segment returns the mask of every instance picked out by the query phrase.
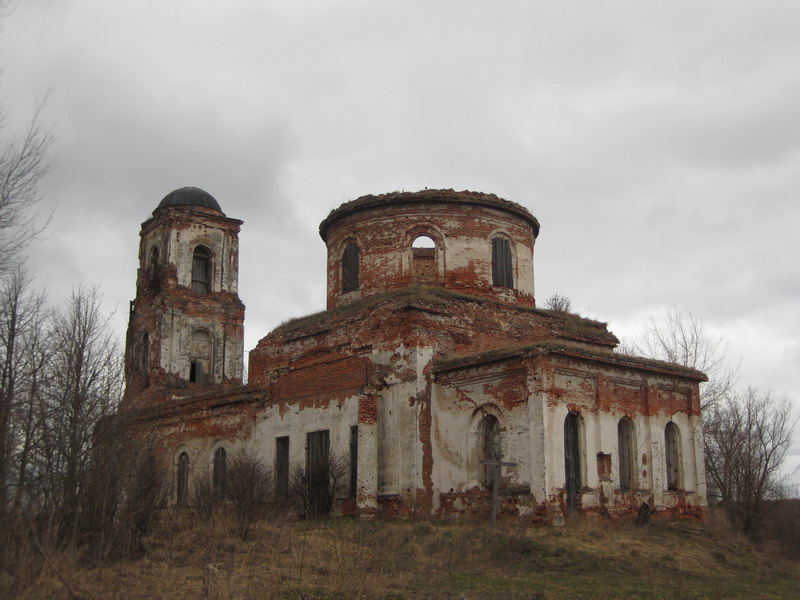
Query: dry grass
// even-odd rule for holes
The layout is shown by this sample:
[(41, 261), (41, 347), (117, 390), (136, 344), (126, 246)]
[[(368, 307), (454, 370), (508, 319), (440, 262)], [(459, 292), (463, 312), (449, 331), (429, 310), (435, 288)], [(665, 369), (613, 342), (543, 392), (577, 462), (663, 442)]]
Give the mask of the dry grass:
[(800, 598), (800, 566), (760, 552), (749, 542), (711, 524), (660, 522), (644, 528), (579, 519), (563, 528), (532, 528), (521, 522), (505, 522), (494, 529), (476, 522), (358, 522), (343, 519), (312, 522), (290, 522), (278, 517), (258, 524), (254, 536), (244, 541), (233, 535), (234, 525), (223, 518), (201, 525), (189, 512), (165, 514), (155, 534), (146, 539), (146, 554), (138, 559), (95, 568), (81, 567), (75, 554), (52, 555), (45, 569), (19, 598), (144, 599), (215, 599), (224, 600), (275, 599), (428, 599), (683, 598)]

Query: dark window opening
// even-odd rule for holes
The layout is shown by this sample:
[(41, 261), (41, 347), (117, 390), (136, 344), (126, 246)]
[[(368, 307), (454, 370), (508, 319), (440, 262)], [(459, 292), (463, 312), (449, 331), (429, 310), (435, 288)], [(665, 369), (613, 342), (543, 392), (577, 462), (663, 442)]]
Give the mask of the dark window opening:
[(289, 484), (289, 436), (285, 436), (276, 438), (276, 464), (275, 468), (276, 478), (276, 496), (280, 498), (285, 498), (288, 496)]
[(349, 496), (353, 498), (357, 497), (358, 483), (358, 425), (350, 427), (350, 473)]
[(189, 381), (192, 383), (206, 383), (205, 374), (202, 367), (202, 364), (196, 361), (192, 361), (190, 364), (190, 370)]
[(188, 490), (189, 468), (189, 459), (188, 454), (184, 452), (180, 456), (178, 462), (177, 485), (177, 503), (180, 505), (184, 505), (188, 504)]
[(630, 490), (634, 488), (634, 474), (635, 466), (634, 462), (635, 454), (635, 450), (633, 424), (629, 418), (622, 418), (618, 424), (618, 442), (619, 464), (619, 486), (621, 490)]
[(342, 291), (347, 292), (356, 290), (359, 286), (359, 257), (360, 253), (357, 244), (351, 243), (345, 248), (342, 259)]
[(681, 489), (681, 473), (680, 458), (679, 435), (677, 426), (672, 422), (666, 424), (665, 433), (665, 447), (667, 480), (667, 489), (671, 491), (676, 491)]
[(492, 282), (493, 286), (513, 288), (513, 265), (510, 240), (500, 237), (496, 237), (492, 239)]
[(580, 418), (578, 414), (574, 413), (569, 413), (565, 419), (564, 428), (565, 477), (568, 511), (572, 513), (576, 512), (578, 507), (578, 499), (582, 483), (582, 468), (580, 434)]
[(192, 333), (189, 352), (190, 358), (189, 382), (199, 384), (205, 384), (211, 382), (212, 372), (213, 340), (210, 334), (204, 330), (197, 330)]
[(211, 251), (206, 247), (201, 245), (196, 247), (193, 254), (192, 271), (192, 290), (197, 293), (205, 294), (209, 292), (211, 255)]
[(214, 500), (218, 502), (224, 500), (225, 496), (227, 462), (226, 459), (226, 452), (224, 448), (220, 447), (216, 451), (214, 455), (213, 474), (213, 480), (212, 484)]
[(332, 506), (333, 498), (330, 483), (329, 456), (330, 448), (329, 430), (320, 431), (307, 433), (306, 462), (306, 474), (308, 485), (308, 506), (310, 515), (324, 515), (329, 513)]
[[(483, 421), (481, 426), (482, 444), (481, 452), (483, 460), (492, 461), (500, 461), (502, 454), (501, 446), (500, 425), (496, 417), (489, 415)], [(484, 485), (491, 489), (495, 469), (495, 465), (483, 464), (483, 481)]]

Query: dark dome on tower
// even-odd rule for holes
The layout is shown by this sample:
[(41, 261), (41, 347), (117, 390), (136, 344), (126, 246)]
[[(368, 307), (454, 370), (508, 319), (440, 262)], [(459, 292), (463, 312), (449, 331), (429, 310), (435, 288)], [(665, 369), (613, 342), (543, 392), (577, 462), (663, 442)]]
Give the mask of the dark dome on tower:
[(215, 198), (205, 191), (196, 187), (188, 186), (173, 191), (168, 194), (162, 199), (157, 208), (158, 209), (177, 206), (190, 206), (201, 207), (211, 209), (222, 213), (221, 207)]

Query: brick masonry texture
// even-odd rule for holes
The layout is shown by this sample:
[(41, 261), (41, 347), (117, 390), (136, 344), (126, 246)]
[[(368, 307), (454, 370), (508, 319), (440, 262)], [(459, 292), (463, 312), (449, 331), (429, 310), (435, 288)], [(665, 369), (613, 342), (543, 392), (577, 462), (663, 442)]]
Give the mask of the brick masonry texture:
[[(700, 516), (706, 507), (698, 387), (705, 375), (678, 365), (618, 354), (617, 339), (602, 322), (536, 308), (533, 261), (539, 223), (524, 207), (489, 194), (444, 189), (361, 197), (334, 210), (319, 226), (327, 249), (327, 309), (283, 324), (263, 337), (249, 355), (249, 382), (243, 386), (241, 367), (244, 307), (237, 295), (239, 221), (197, 206), (161, 207), (142, 227), (137, 295), (128, 328), (126, 410), (134, 414), (176, 476), (176, 458), (186, 451), (191, 463), (190, 483), (210, 469), (215, 449), (255, 451), (268, 465), (275, 465), (276, 437), (288, 437), (291, 464), (305, 465), (306, 434), (327, 429), (333, 455), (347, 457), (352, 426), (358, 429), (357, 494), (351, 498), (343, 488), (337, 510), (371, 519), (375, 516), (488, 515), (491, 497), (483, 461), (502, 455), (499, 510), (501, 516), (524, 516), (545, 524), (572, 510), (615, 517), (635, 514), (644, 501), (661, 514)], [(206, 294), (191, 291), (192, 252), (200, 243), (212, 252), (211, 288)], [(190, 381), (197, 331), (210, 340), (211, 377), (204, 383)], [(493, 286), (493, 241), (498, 236), (509, 246), (510, 285)], [(632, 426), (627, 456), (636, 457), (629, 477), (621, 478), (619, 423), (624, 417)], [(345, 291), (346, 246), (357, 246), (358, 285)], [(412, 248), (419, 235), (432, 239), (434, 248)], [(678, 430), (678, 442), (668, 449), (666, 428)], [(574, 443), (566, 436), (568, 419), (577, 424)], [(156, 246), (162, 262), (149, 264)]]

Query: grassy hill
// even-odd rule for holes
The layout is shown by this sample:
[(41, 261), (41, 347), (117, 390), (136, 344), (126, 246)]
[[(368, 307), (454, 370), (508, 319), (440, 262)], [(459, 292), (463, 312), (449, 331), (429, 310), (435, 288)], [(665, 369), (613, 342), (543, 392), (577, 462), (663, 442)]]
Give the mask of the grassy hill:
[(343, 519), (312, 522), (282, 522), (278, 519), (260, 523), (246, 542), (232, 535), (230, 524), (220, 519), (200, 525), (197, 518), (186, 512), (165, 514), (154, 533), (146, 539), (144, 553), (138, 558), (102, 566), (89, 566), (74, 554), (49, 555), (43, 573), (19, 598), (112, 599), (320, 599), (449, 599), (672, 598), (800, 598), (800, 564), (756, 549), (755, 545), (716, 526), (689, 521), (659, 521), (644, 527), (583, 519), (561, 528), (529, 527), (520, 522), (503, 522), (495, 528), (474, 521), (442, 522), (359, 522)]

